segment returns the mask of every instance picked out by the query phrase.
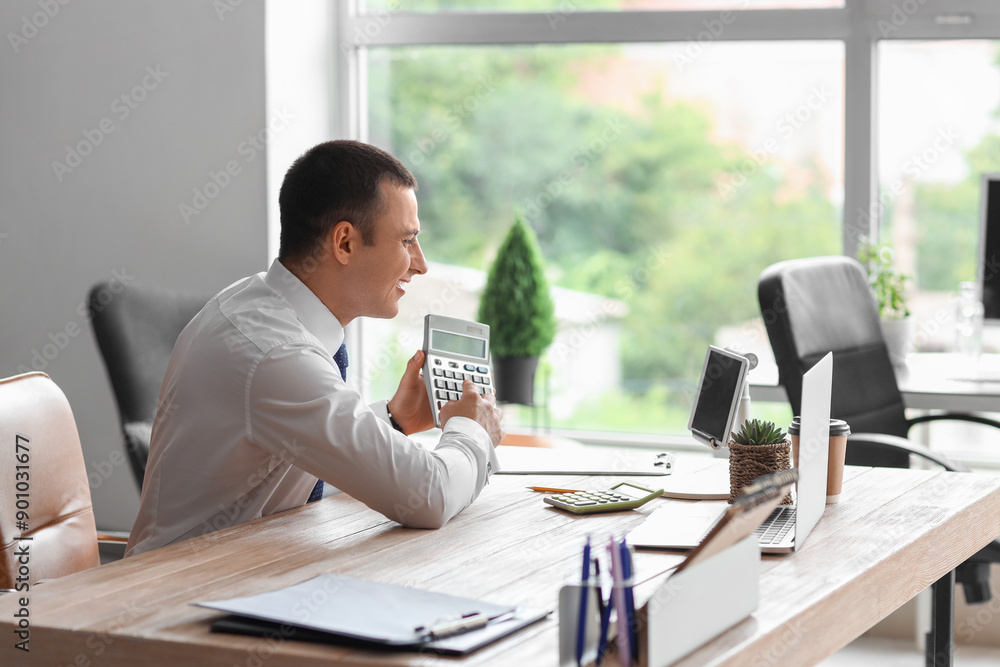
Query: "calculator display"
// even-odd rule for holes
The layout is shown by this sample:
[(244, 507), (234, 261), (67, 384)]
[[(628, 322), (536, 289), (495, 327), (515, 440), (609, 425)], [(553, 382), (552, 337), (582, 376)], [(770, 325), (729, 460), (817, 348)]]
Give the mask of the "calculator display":
[(479, 338), (474, 338), (437, 330), (431, 330), (431, 346), (434, 350), (480, 358), (486, 358), (486, 340)]
[(489, 326), (482, 323), (439, 315), (429, 314), (424, 317), (424, 333), (423, 350), (425, 354), (423, 373), (435, 426), (441, 427), (440, 411), (446, 403), (459, 400), (465, 390), (465, 381), (471, 382), (476, 393), (483, 395), (495, 393), (489, 361)]
[(639, 499), (643, 498), (649, 494), (649, 490), (633, 487), (628, 484), (623, 483), (614, 487), (614, 490), (620, 494), (628, 496), (632, 498)]

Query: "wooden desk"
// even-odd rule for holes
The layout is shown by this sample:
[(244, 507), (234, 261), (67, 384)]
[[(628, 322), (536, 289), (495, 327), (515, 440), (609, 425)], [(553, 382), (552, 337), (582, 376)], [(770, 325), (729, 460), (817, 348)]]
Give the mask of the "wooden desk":
[[(1000, 381), (976, 381), (961, 378), (971, 377), (970, 371), (964, 371), (959, 356), (951, 353), (916, 353), (908, 356), (906, 367), (896, 369), (897, 381), (906, 407), (923, 410), (950, 410), (968, 412), (1000, 412)], [(763, 364), (749, 373), (751, 396), (753, 400), (773, 402), (788, 402), (784, 388), (778, 384), (778, 370), (774, 364), (767, 365)], [(989, 373), (987, 377), (1000, 379), (1000, 354), (983, 354), (980, 365)]]
[[(518, 602), (555, 608), (558, 587), (578, 570), (583, 536), (631, 529), (664, 500), (658, 500), (636, 511), (577, 518), (543, 505), (540, 495), (524, 489), (526, 484), (551, 482), (552, 478), (496, 476), (475, 504), (437, 532), (405, 529), (351, 499), (337, 497), (37, 586), (31, 591), (31, 654), (13, 650), (12, 617), (17, 601), (13, 595), (0, 596), (0, 664), (132, 666), (141, 665), (234, 665), (315, 666), (335, 664), (446, 665), (456, 660), (413, 653), (381, 653), (343, 647), (209, 633), (208, 626), (219, 614), (189, 605), (192, 601), (244, 595), (292, 584), (326, 571), (503, 602)], [(760, 578), (760, 605), (755, 614), (681, 661), (680, 665), (810, 665), (835, 652), (1000, 534), (1000, 477), (975, 474), (853, 468), (841, 504), (829, 506), (804, 549), (794, 554), (763, 559)], [(557, 661), (557, 621), (554, 616), (458, 661), (462, 665), (554, 665)], [(680, 556), (641, 552), (637, 554), (638, 602), (644, 601)], [(563, 483), (590, 488), (606, 487), (610, 478), (568, 478)]]

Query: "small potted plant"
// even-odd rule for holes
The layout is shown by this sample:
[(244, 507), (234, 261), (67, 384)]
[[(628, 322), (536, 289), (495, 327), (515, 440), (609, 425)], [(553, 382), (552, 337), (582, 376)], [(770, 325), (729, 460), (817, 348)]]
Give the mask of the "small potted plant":
[(542, 256), (534, 233), (526, 223), (520, 212), (515, 212), (515, 220), (500, 248), (489, 272), (486, 285), (480, 301), (478, 317), (481, 322), (490, 325), (490, 341), (498, 400), (506, 402), (533, 405), (534, 376), (539, 357), (554, 339), (556, 324), (549, 285), (544, 274)]
[[(753, 419), (744, 422), (739, 431), (733, 434), (729, 443), (730, 479), (730, 503), (734, 502), (744, 488), (761, 475), (786, 469), (791, 467), (790, 456), (791, 442), (781, 430), (772, 422)], [(792, 504), (792, 499), (789, 492), (780, 504)]]
[(864, 267), (877, 304), (881, 327), (891, 361), (896, 365), (904, 365), (906, 356), (911, 350), (913, 335), (913, 320), (907, 305), (907, 284), (909, 277), (901, 272), (894, 266), (892, 247), (886, 244), (874, 244), (864, 239), (858, 250), (858, 258)]

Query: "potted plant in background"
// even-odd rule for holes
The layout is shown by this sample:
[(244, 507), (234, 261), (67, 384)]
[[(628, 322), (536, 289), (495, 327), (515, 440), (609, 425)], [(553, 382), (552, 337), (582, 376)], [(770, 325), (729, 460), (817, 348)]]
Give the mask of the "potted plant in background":
[(891, 361), (895, 365), (905, 365), (906, 355), (911, 351), (913, 336), (913, 320), (907, 305), (908, 296), (906, 286), (909, 277), (902, 273), (894, 266), (892, 247), (886, 244), (874, 244), (866, 240), (861, 243), (858, 252), (858, 258), (866, 270), (869, 282), (877, 303), (881, 327)]
[(515, 212), (515, 220), (500, 248), (489, 272), (486, 285), (481, 298), (478, 317), (481, 322), (490, 326), (490, 341), (498, 400), (506, 402), (533, 405), (534, 376), (539, 357), (554, 339), (556, 325), (549, 285), (544, 275), (542, 258), (535, 234), (525, 222), (521, 212)]
[[(790, 453), (791, 443), (786, 436), (773, 422), (754, 419), (743, 422), (739, 431), (733, 434), (728, 445), (729, 449), (730, 475), (730, 503), (734, 502), (744, 488), (761, 475), (786, 469), (791, 467)], [(792, 504), (792, 499), (789, 492), (780, 504)]]

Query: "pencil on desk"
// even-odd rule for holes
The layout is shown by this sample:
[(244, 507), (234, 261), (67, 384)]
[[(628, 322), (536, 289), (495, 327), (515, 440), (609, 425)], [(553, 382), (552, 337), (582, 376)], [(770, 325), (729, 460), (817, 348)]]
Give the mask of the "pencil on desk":
[(536, 492), (551, 493), (573, 493), (580, 492), (580, 490), (572, 489), (568, 489), (552, 487), (534, 486), (529, 486), (528, 489)]

